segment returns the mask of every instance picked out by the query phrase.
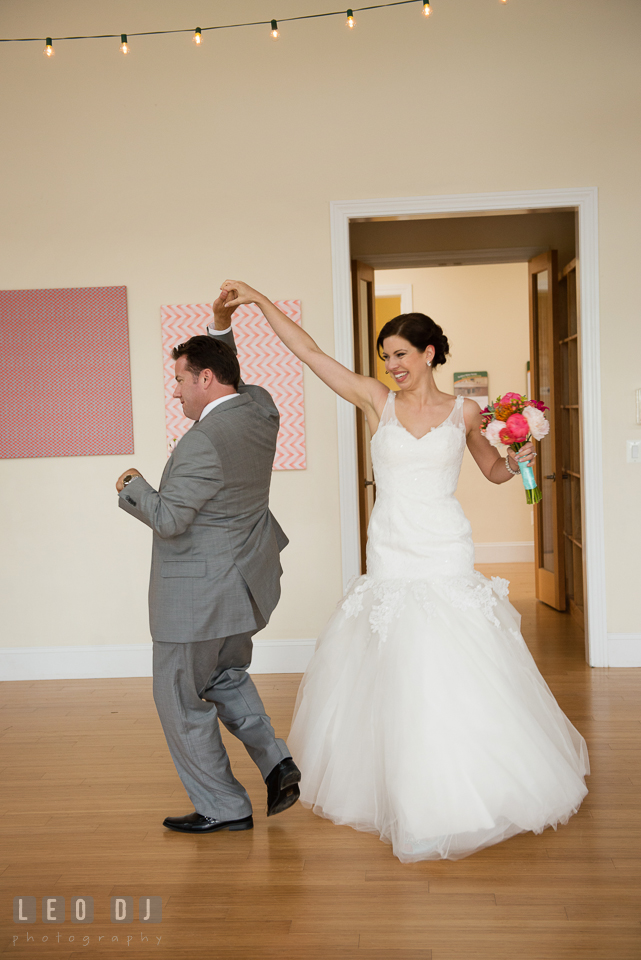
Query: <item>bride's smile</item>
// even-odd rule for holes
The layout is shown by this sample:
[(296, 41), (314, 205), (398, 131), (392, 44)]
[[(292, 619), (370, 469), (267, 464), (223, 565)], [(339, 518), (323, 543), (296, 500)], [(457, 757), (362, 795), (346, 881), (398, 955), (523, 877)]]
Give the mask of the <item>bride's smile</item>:
[(386, 371), (400, 387), (406, 387), (412, 384), (416, 385), (427, 374), (427, 367), (424, 355), (408, 343), (404, 338), (396, 336), (386, 338), (385, 347), (382, 353)]

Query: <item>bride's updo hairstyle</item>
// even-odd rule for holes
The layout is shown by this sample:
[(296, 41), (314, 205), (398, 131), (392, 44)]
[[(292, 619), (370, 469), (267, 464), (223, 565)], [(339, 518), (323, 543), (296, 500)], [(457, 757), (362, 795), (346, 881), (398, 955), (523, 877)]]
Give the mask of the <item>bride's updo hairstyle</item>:
[(386, 323), (381, 330), (377, 339), (377, 352), (381, 359), (384, 340), (391, 336), (399, 336), (406, 340), (422, 353), (431, 345), (435, 350), (432, 366), (436, 367), (445, 363), (449, 350), (449, 343), (441, 327), (429, 317), (421, 313), (408, 313), (399, 315)]

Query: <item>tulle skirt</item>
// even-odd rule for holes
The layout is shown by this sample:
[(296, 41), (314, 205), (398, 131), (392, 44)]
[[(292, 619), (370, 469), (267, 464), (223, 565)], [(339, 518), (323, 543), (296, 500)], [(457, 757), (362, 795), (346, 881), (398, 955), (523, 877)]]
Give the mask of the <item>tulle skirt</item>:
[(539, 832), (566, 822), (577, 810), (587, 792), (584, 780), (590, 769), (585, 741), (562, 712), (536, 666), (519, 631), (520, 616), (507, 600), (507, 583), (494, 577), (492, 583), (479, 574), (454, 581), (378, 581), (362, 576), (353, 585), (323, 632), (299, 690), (289, 746), (302, 773), (301, 801), (319, 815), (341, 824), (380, 835), (402, 862), (430, 859), (458, 859), (524, 831)]

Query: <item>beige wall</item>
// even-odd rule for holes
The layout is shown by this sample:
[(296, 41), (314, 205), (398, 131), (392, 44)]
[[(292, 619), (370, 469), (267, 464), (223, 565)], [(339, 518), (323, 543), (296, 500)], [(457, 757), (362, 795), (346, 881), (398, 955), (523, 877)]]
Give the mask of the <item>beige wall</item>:
[[(188, 35), (132, 39), (130, 57), (119, 55), (117, 40), (57, 43), (55, 60), (43, 59), (41, 44), (3, 44), (0, 58), (1, 216), (0, 282), (3, 288), (124, 284), (128, 286), (136, 452), (133, 456), (2, 462), (2, 643), (10, 645), (135, 643), (147, 638), (145, 601), (150, 533), (117, 510), (112, 482), (130, 464), (157, 481), (165, 458), (159, 305), (208, 300), (225, 276), (242, 276), (274, 297), (301, 297), (304, 325), (326, 350), (334, 349), (328, 203), (335, 199), (593, 186), (600, 190), (600, 232), (604, 442), (609, 630), (639, 632), (637, 543), (641, 535), (641, 471), (625, 464), (625, 439), (641, 437), (634, 420), (634, 389), (640, 386), (637, 264), (641, 208), (639, 96), (641, 6), (634, 0), (540, 0), (535, 4), (515, 0), (448, 0), (425, 22), (419, 4), (360, 14), (358, 30), (348, 33), (340, 18), (282, 25), (282, 40), (273, 44), (263, 27), (207, 35), (197, 50)], [(274, 476), (272, 507), (293, 541), (285, 553), (284, 597), (268, 632), (275, 637), (314, 637), (340, 593), (340, 545), (335, 402), (329, 391), (308, 374), (305, 381), (309, 469)], [(0, 8), (0, 36), (62, 36), (81, 32), (114, 33), (273, 17), (258, 0), (206, 3), (202, 0), (84, 3), (79, 0), (5, 0)], [(319, 11), (321, 0), (278, 0), (278, 17)], [(70, 363), (69, 390), (84, 350), (99, 349), (100, 331), (90, 330)], [(28, 376), (5, 359), (5, 378)]]
[[(414, 310), (425, 313), (442, 326), (450, 344), (450, 355), (446, 364), (436, 371), (435, 378), (440, 390), (453, 393), (453, 372), (487, 370), (490, 395), (492, 399), (510, 390), (525, 393), (526, 363), (529, 357), (528, 263), (376, 271), (376, 284), (411, 284)], [(471, 523), (475, 543), (524, 542), (533, 540), (532, 507), (526, 504), (522, 484), (515, 479), (504, 485), (491, 484), (483, 478), (470, 454), (466, 452), (456, 495)]]

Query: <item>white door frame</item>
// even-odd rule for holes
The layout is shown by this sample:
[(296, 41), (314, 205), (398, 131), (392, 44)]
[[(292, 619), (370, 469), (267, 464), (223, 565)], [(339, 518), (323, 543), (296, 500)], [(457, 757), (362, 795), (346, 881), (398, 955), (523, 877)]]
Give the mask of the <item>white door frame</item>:
[[(598, 208), (596, 188), (568, 189), (334, 201), (330, 203), (336, 358), (350, 369), (354, 369), (350, 266), (349, 221), (354, 218), (419, 214), (453, 214), (571, 207), (578, 211), (578, 242), (581, 318), (582, 421), (583, 425), (583, 493), (584, 515), (583, 543), (586, 572), (586, 645), (588, 662), (593, 666), (608, 666), (605, 576), (600, 362), (598, 251)], [(359, 571), (359, 543), (355, 407), (337, 397), (340, 506), (343, 579), (345, 586)]]
[(380, 297), (400, 297), (400, 313), (409, 313), (413, 311), (413, 291), (412, 284), (399, 284), (375, 283), (375, 298)]

